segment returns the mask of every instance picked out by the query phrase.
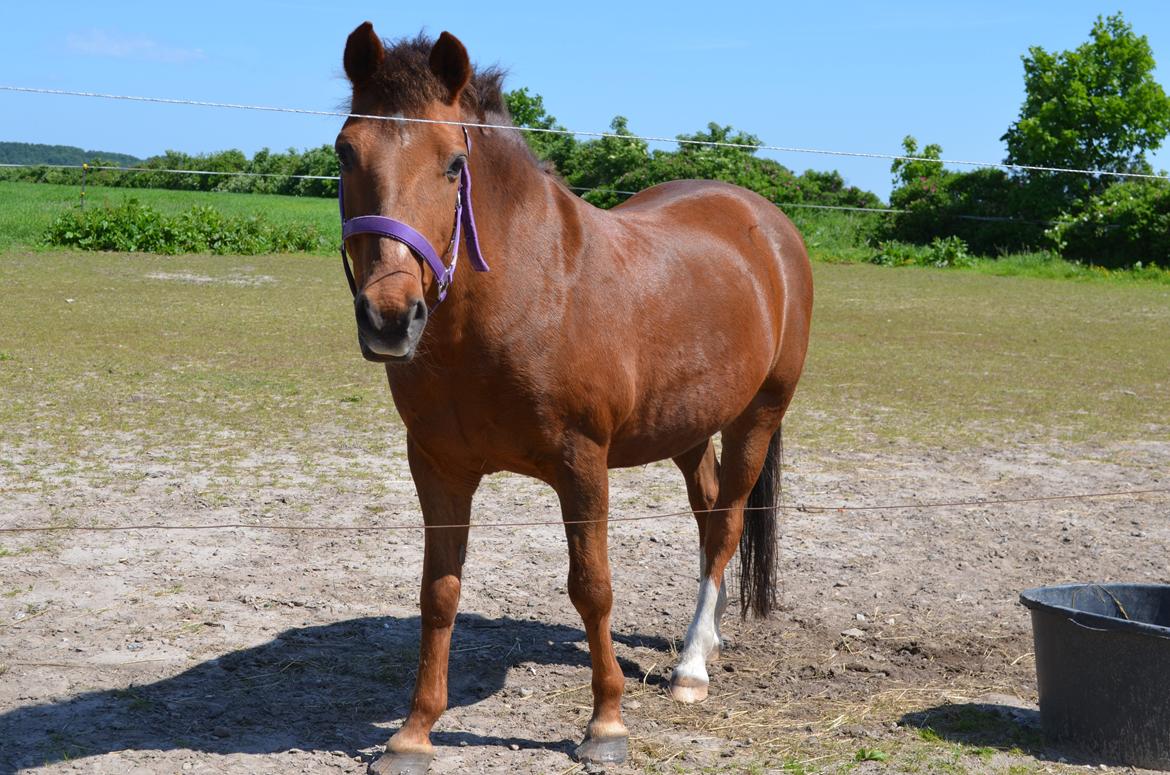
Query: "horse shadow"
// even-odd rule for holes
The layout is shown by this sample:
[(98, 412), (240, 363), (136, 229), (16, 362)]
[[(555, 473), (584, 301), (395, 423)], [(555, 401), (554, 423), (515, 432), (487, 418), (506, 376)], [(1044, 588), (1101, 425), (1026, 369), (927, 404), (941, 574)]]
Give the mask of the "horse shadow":
[[(341, 751), (350, 756), (384, 742), (392, 729), (387, 723), (403, 717), (409, 708), (417, 660), (419, 620), (415, 617), (364, 617), (320, 626), (288, 629), (264, 644), (215, 657), (170, 678), (128, 688), (88, 692), (47, 703), (18, 707), (0, 715), (0, 775), (9, 775), (22, 768), (125, 750), (195, 750), (219, 754), (242, 753), (260, 754), (294, 750)], [(449, 668), (450, 708), (474, 704), (504, 689), (509, 669), (519, 664), (589, 666), (584, 632), (579, 628), (511, 618), (488, 619), (473, 613), (457, 617)], [(433, 734), (438, 745), (491, 745), (571, 751), (576, 741), (506, 738), (450, 731)], [(665, 652), (671, 644), (662, 638), (614, 633), (615, 641)], [(643, 679), (642, 670), (633, 662), (619, 660), (627, 676)]]

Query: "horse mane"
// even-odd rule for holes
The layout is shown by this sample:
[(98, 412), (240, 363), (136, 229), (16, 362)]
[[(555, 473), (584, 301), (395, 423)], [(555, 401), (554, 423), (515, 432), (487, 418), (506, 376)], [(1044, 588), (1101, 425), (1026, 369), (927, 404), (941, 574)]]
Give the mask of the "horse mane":
[[(361, 101), (371, 101), (390, 113), (406, 113), (419, 112), (432, 102), (447, 100), (447, 90), (429, 67), (429, 55), (435, 41), (423, 32), (413, 37), (383, 40), (384, 57), (380, 66), (361, 87)], [(473, 65), (472, 77), (460, 96), (463, 109), (481, 120), (491, 118), (493, 123), (512, 123), (503, 92), (505, 71), (497, 66), (479, 67)]]

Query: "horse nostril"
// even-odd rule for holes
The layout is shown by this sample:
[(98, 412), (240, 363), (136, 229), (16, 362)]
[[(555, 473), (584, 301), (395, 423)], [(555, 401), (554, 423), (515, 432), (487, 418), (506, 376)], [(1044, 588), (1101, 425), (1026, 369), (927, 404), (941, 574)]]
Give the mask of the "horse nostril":
[(404, 337), (408, 337), (419, 332), (425, 324), (428, 312), (426, 304), (421, 298), (406, 307), (398, 318), (397, 335)]
[(364, 292), (357, 295), (355, 302), (355, 309), (359, 324), (365, 322), (375, 331), (380, 331), (384, 324), (384, 320), (378, 309), (371, 303), (368, 296)]
[(428, 309), (425, 303), (422, 299), (418, 299), (414, 304), (412, 322), (425, 323), (428, 315)]

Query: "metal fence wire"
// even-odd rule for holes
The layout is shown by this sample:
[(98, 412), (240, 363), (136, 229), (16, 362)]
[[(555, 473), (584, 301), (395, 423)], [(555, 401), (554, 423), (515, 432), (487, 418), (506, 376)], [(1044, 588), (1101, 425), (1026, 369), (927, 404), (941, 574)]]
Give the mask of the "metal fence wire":
[[(382, 532), (439, 530), (467, 526), (458, 524), (429, 525), (416, 523), (344, 525), (232, 522), (234, 523), (102, 525), (85, 526), (73, 525), (55, 525), (28, 527), (0, 527), (0, 534), (69, 532), (74, 533), (98, 533), (140, 531), (202, 531), (235, 529), (269, 531), (308, 532)], [(824, 505), (800, 503), (779, 504), (779, 510), (806, 512), (843, 512), (905, 510), (933, 510), (951, 508), (968, 508), (1113, 498), (1138, 498), (1142, 496), (1170, 494), (1170, 487), (1161, 487), (1113, 491), (1029, 497), (867, 505)], [(721, 513), (733, 510), (729, 507), (696, 511), (692, 509), (644, 515), (619, 516), (588, 520), (526, 520), (470, 524), (475, 529), (491, 529), (554, 526), (582, 524), (649, 521)], [(744, 511), (769, 510), (774, 507), (744, 507)]]

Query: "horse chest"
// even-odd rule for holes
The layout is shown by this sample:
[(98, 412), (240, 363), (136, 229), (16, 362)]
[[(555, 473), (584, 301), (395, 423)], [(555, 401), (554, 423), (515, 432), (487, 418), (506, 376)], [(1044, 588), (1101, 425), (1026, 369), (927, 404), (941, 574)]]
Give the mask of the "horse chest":
[(400, 416), (409, 434), (433, 453), (479, 473), (488, 473), (503, 470), (542, 477), (541, 461), (555, 456), (553, 438), (549, 424), (540, 418), (539, 401), (498, 385), (464, 375), (448, 375), (440, 380), (414, 381), (391, 375), (391, 391)]

